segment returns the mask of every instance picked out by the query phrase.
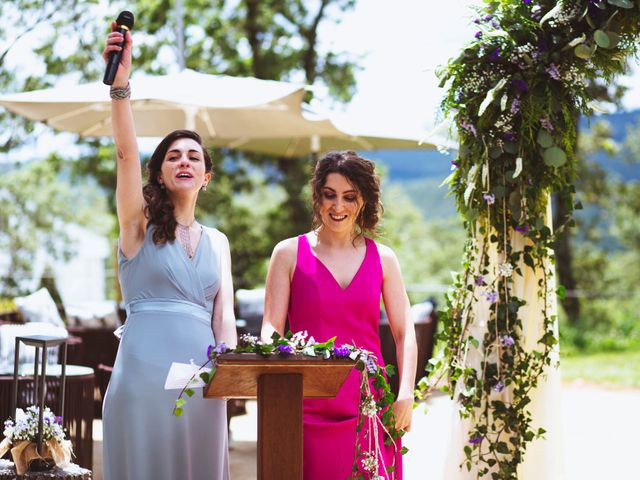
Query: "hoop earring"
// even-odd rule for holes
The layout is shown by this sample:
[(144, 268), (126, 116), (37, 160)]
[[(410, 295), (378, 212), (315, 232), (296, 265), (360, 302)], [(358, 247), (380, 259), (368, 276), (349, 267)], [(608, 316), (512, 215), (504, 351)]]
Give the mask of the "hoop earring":
[(201, 188), (202, 191), (206, 191), (207, 189), (207, 184), (204, 184)]

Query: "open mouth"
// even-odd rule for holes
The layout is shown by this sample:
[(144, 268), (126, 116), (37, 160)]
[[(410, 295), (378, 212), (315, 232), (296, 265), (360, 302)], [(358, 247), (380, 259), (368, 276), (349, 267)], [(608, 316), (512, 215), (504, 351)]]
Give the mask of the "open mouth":
[(329, 214), (330, 218), (335, 221), (342, 221), (346, 219), (347, 217), (347, 215), (341, 215)]
[(194, 178), (192, 177), (194, 176), (189, 173), (185, 172), (181, 172), (176, 175), (176, 178), (182, 179), (185, 178), (189, 179)]

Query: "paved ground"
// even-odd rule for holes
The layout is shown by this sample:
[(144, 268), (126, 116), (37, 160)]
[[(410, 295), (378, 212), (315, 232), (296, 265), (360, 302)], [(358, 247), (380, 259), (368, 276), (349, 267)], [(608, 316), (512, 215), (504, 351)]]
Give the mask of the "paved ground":
[[(607, 478), (619, 480), (630, 480), (639, 478), (637, 437), (640, 431), (640, 390), (614, 390), (573, 383), (563, 386), (562, 403), (564, 447), (565, 475), (538, 480), (601, 480)], [(405, 480), (445, 480), (442, 473), (446, 456), (446, 440), (454, 411), (447, 396), (435, 396), (427, 402), (428, 413), (424, 414), (424, 405), (415, 412), (413, 430), (405, 436), (405, 443), (411, 451), (404, 457)], [(233, 433), (231, 456), (232, 480), (254, 480), (256, 476), (255, 458), (256, 418), (256, 402), (248, 402), (248, 415), (233, 418), (230, 425)], [(102, 480), (101, 469), (101, 425), (98, 420), (95, 425), (94, 480)]]

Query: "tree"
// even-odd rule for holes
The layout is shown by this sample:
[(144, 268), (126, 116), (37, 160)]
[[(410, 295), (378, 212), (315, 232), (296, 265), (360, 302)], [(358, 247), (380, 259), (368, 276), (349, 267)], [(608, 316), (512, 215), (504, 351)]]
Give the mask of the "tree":
[[(292, 80), (324, 86), (335, 100), (346, 101), (352, 96), (355, 83), (355, 63), (340, 52), (322, 48), (319, 35), (321, 25), (336, 22), (343, 12), (353, 7), (355, 0), (320, 0), (312, 2), (297, 0), (185, 1), (182, 22), (178, 22), (173, 2), (141, 0), (132, 3), (110, 4), (109, 19), (86, 16), (88, 1), (78, 1), (72, 4), (73, 15), (63, 17), (70, 22), (67, 26), (83, 33), (72, 37), (78, 39), (79, 47), (71, 51), (56, 47), (65, 36), (65, 30), (57, 28), (52, 18), (46, 17), (41, 22), (51, 26), (48, 36), (36, 50), (44, 62), (47, 79), (70, 73), (85, 80), (96, 80), (101, 77), (103, 67), (99, 52), (110, 21), (120, 8), (132, 10), (136, 15), (135, 69), (151, 73), (164, 73), (178, 64), (178, 59), (184, 57), (185, 66), (202, 72), (280, 80)], [(236, 285), (249, 286), (261, 280), (256, 270), (245, 276), (249, 264), (266, 257), (276, 241), (308, 229), (310, 222), (306, 185), (311, 166), (309, 161), (250, 155), (242, 156), (218, 150), (213, 157), (226, 160), (217, 162), (216, 182), (224, 187), (207, 197), (210, 201), (202, 202), (202, 213), (218, 219), (218, 224), (231, 238)], [(86, 147), (84, 157), (73, 163), (74, 175), (94, 177), (112, 200), (115, 186), (115, 164), (111, 140), (78, 140)], [(256, 219), (250, 208), (238, 209), (229, 196), (266, 184), (276, 184), (286, 194), (282, 201), (265, 214), (269, 220), (267, 229), (255, 230)], [(44, 3), (23, 2), (11, 2), (9, 9), (38, 11)], [(184, 52), (178, 52), (177, 23), (184, 23)], [(55, 2), (58, 10), (67, 13), (66, 2)], [(261, 179), (252, 174), (257, 169), (264, 172)], [(13, 134), (10, 146), (20, 143)], [(26, 83), (14, 89), (29, 89)], [(221, 198), (224, 191), (230, 198)]]

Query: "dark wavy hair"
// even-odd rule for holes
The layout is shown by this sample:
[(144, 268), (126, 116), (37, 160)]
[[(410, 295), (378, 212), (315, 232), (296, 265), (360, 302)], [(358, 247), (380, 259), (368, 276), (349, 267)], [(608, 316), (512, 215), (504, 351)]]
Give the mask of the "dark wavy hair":
[(145, 214), (149, 222), (154, 225), (153, 240), (155, 244), (161, 244), (175, 240), (175, 232), (177, 224), (174, 214), (174, 206), (167, 193), (162, 187), (158, 179), (165, 156), (169, 148), (174, 141), (183, 138), (193, 139), (202, 147), (206, 172), (210, 172), (212, 168), (212, 162), (208, 151), (204, 148), (201, 137), (195, 132), (190, 130), (176, 130), (165, 136), (155, 149), (147, 165), (148, 180), (143, 189), (143, 195), (146, 203)]
[(337, 173), (345, 177), (361, 196), (363, 200), (363, 205), (356, 220), (356, 224), (360, 231), (359, 233), (376, 236), (378, 223), (383, 212), (383, 208), (380, 197), (380, 180), (375, 171), (375, 163), (363, 158), (353, 151), (334, 151), (326, 154), (317, 162), (311, 181), (313, 207), (313, 228), (317, 230), (322, 224), (320, 213), (320, 207), (322, 199), (322, 189), (325, 185), (328, 175), (332, 173)]

